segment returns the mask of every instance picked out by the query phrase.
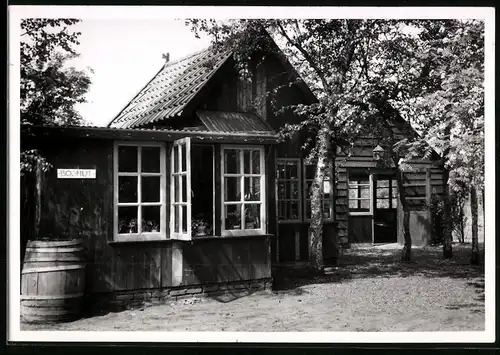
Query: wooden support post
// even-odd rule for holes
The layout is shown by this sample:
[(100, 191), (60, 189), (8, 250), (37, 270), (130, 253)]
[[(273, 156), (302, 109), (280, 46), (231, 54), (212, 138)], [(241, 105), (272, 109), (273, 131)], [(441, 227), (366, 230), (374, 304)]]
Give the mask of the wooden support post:
[(296, 261), (300, 261), (300, 235), (299, 231), (296, 230), (295, 233), (294, 238), (295, 236), (295, 259)]
[(280, 260), (279, 255), (279, 233), (278, 231), (275, 237), (276, 239), (276, 261), (278, 264)]
[[(215, 178), (214, 182), (215, 196), (221, 196), (222, 184), (221, 169), (222, 154), (221, 150), (221, 146), (217, 144), (214, 147), (214, 174)], [(215, 198), (214, 208), (215, 220), (213, 231), (215, 235), (221, 235), (221, 228), (222, 220), (224, 217), (224, 212), (222, 207), (220, 198)]]
[(183, 278), (183, 265), (182, 244), (175, 243), (172, 247), (172, 286), (178, 286), (182, 284)]
[(33, 238), (35, 239), (39, 239), (40, 235), (42, 207), (42, 200), (43, 178), (43, 170), (40, 163), (37, 163), (36, 172), (36, 197), (35, 220), (35, 232)]

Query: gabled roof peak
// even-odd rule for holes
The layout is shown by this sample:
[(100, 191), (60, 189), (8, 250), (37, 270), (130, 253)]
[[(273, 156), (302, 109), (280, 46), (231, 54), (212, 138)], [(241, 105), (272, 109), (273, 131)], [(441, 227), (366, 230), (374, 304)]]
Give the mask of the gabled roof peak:
[(138, 127), (164, 119), (181, 115), (186, 106), (225, 62), (230, 57), (230, 52), (214, 51), (212, 46), (173, 61), (165, 63), (156, 75), (108, 125), (108, 127), (119, 128), (131, 128)]

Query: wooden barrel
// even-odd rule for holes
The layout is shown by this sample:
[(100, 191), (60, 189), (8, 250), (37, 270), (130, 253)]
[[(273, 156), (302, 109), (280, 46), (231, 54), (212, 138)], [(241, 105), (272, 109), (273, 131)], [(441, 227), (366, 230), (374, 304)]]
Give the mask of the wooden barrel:
[(61, 322), (77, 319), (81, 314), (85, 285), (85, 265), (84, 248), (80, 240), (67, 240), (65, 241), (28, 241), (22, 272), (21, 283), (21, 315), (24, 322), (35, 323)]

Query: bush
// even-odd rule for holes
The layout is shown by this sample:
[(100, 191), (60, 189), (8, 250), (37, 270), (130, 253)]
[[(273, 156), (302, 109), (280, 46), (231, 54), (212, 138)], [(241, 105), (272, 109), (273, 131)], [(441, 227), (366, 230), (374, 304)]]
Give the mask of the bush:
[(438, 245), (443, 243), (444, 235), (444, 203), (441, 195), (433, 194), (431, 197), (431, 204), (432, 226), (432, 232), (431, 241), (432, 245)]
[[(464, 210), (465, 198), (463, 194), (456, 192), (452, 192), (450, 196), (450, 211), (452, 234), (458, 236), (459, 242), (464, 243), (464, 229), (466, 221)], [(432, 245), (439, 245), (443, 243), (445, 225), (444, 214), (444, 205), (443, 196), (434, 193), (431, 197), (432, 232)]]

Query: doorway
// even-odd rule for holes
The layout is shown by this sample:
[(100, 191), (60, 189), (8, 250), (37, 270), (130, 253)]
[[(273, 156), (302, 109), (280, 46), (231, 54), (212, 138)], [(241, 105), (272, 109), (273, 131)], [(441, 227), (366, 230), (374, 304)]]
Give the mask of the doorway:
[(373, 243), (397, 243), (397, 218), (398, 196), (397, 182), (395, 174), (374, 174), (373, 179), (373, 193), (374, 209), (373, 218), (374, 238)]

